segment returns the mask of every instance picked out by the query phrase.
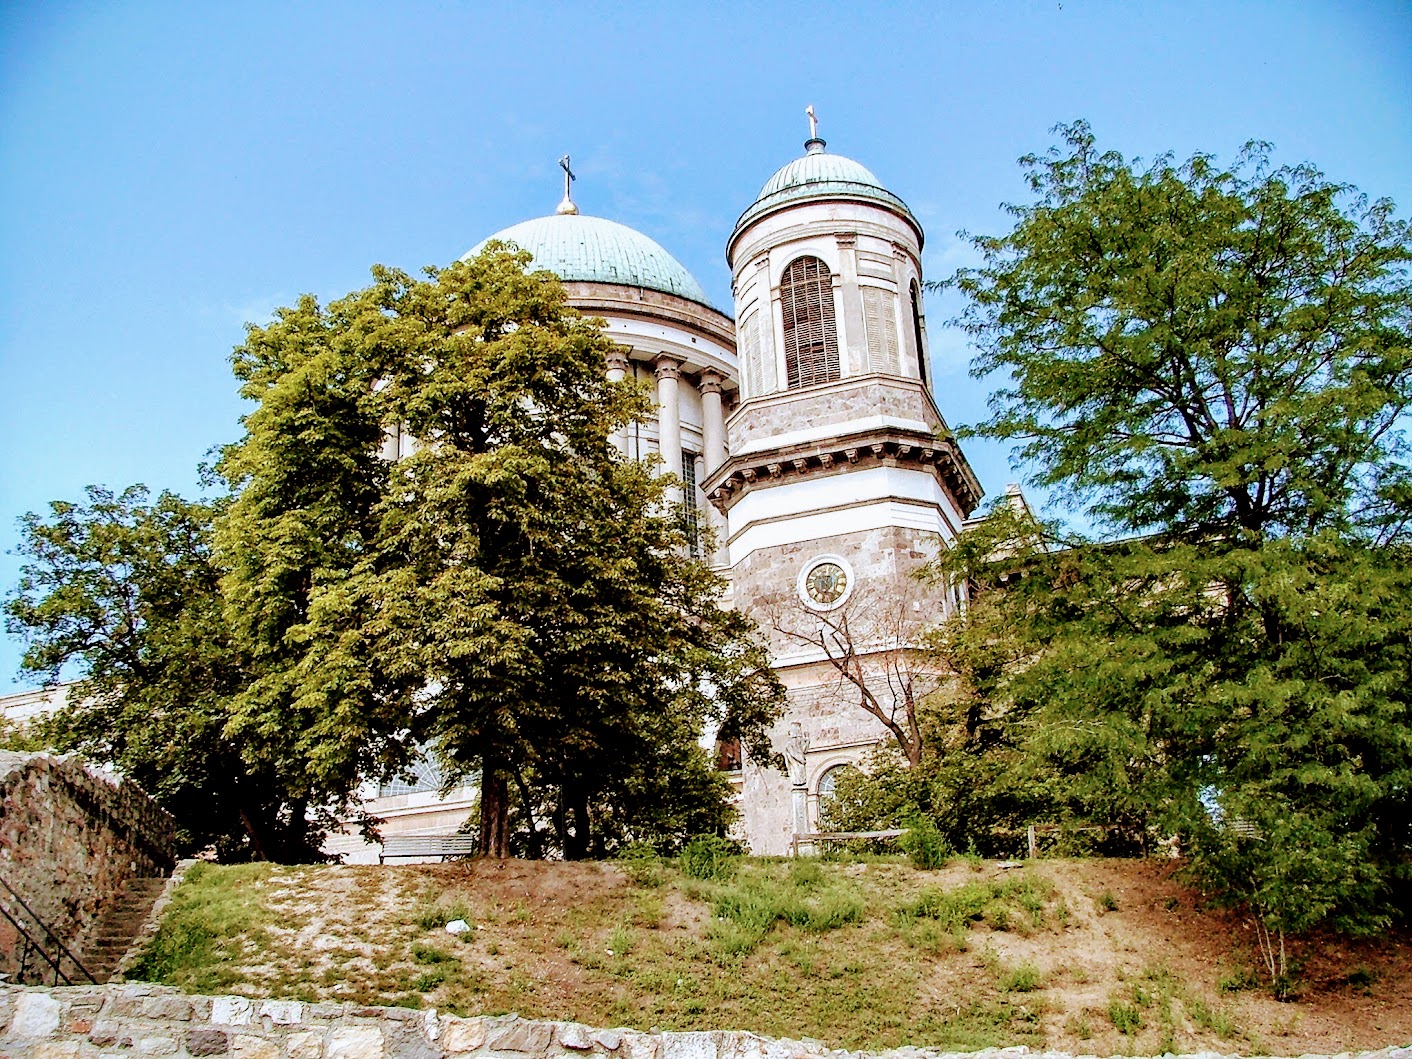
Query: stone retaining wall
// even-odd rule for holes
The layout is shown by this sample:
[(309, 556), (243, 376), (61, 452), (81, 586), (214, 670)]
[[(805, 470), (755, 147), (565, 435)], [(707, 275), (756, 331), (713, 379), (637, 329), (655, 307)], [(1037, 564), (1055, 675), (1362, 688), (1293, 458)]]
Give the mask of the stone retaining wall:
[[(622, 1029), (596, 1029), (574, 1023), (527, 1020), (513, 1016), (458, 1018), (428, 1010), (226, 997), (187, 996), (171, 988), (135, 984), (60, 988), (0, 986), (0, 1059), (97, 1059), (108, 1056), (163, 1057), (230, 1057), (234, 1059), (619, 1059), (862, 1059), (866, 1054), (830, 1050), (818, 1042), (772, 1039), (737, 1031), (645, 1032)], [(1038, 1059), (1063, 1059), (1056, 1053), (1033, 1053), (1020, 1047), (969, 1054), (965, 1059), (1005, 1059), (1033, 1055)], [(950, 1054), (926, 1049), (904, 1048), (875, 1054), (880, 1059), (948, 1059)], [(1412, 1059), (1412, 1046), (1362, 1053), (1357, 1059)], [(1218, 1059), (1215, 1053), (1202, 1053), (1193, 1059)]]
[[(173, 819), (132, 782), (109, 777), (73, 757), (0, 751), (0, 875), (80, 957), (102, 911), (129, 878), (165, 876), (175, 863), (175, 829)], [(0, 917), (0, 972), (12, 972), (17, 937), (10, 924)], [(13, 899), (0, 889), (0, 902), (19, 915)]]

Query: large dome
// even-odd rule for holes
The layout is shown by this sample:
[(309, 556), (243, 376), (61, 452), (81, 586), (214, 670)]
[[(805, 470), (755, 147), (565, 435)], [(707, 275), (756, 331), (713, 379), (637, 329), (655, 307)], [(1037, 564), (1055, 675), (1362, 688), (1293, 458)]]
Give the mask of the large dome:
[(862, 199), (878, 203), (903, 217), (915, 227), (921, 237), (921, 226), (903, 200), (885, 188), (874, 174), (860, 163), (843, 156), (825, 152), (823, 140), (813, 139), (806, 144), (807, 153), (783, 166), (765, 183), (756, 199), (741, 215), (735, 226), (731, 242), (750, 223), (781, 208), (801, 202), (834, 199)]
[(476, 244), (464, 257), (475, 256), (491, 239), (511, 243), (533, 255), (532, 268), (550, 270), (563, 280), (625, 285), (668, 293), (711, 307), (708, 296), (696, 279), (656, 241), (624, 225), (606, 219), (575, 214), (558, 214), (517, 223)]

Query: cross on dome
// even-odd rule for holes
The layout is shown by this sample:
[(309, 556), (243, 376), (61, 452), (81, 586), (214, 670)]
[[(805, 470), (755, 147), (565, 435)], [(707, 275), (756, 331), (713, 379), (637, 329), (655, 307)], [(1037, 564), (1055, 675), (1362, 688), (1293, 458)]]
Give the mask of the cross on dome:
[(571, 198), (571, 183), (577, 178), (570, 168), (570, 156), (567, 154), (559, 160), (559, 166), (564, 170), (564, 197), (555, 212), (560, 215), (577, 215), (579, 212), (578, 208)]
[(810, 127), (810, 138), (806, 140), (804, 145), (808, 154), (819, 154), (823, 152), (826, 146), (826, 141), (818, 137), (818, 126), (817, 117), (813, 105), (811, 104), (806, 107), (805, 112), (808, 118)]

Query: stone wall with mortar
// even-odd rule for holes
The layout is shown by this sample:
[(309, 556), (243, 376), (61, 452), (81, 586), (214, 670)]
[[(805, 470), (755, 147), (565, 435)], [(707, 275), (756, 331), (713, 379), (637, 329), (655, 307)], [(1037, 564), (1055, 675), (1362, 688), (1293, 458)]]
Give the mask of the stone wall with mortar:
[[(575, 1023), (527, 1020), (512, 1016), (459, 1018), (427, 1010), (225, 997), (186, 996), (172, 989), (142, 984), (44, 989), (0, 986), (0, 1056), (4, 1059), (96, 1059), (113, 1056), (255, 1059), (633, 1059), (862, 1059), (869, 1054), (831, 1050), (819, 1042), (768, 1038), (740, 1031), (658, 1032), (594, 1028)], [(969, 1054), (966, 1059), (1011, 1059), (1032, 1055), (1040, 1059), (1065, 1059), (1057, 1053), (1031, 1053), (1025, 1046)], [(875, 1054), (880, 1059), (941, 1059), (956, 1054), (909, 1047)], [(1361, 1053), (1356, 1059), (1412, 1059), (1412, 1047)], [(1213, 1052), (1193, 1059), (1220, 1059)]]
[[(108, 903), (130, 878), (165, 876), (175, 864), (175, 822), (135, 784), (107, 776), (69, 756), (0, 752), (0, 877), (22, 896), (26, 904), (82, 958), (84, 948)], [(14, 973), (19, 938), (9, 922), (0, 917), (0, 972)], [(28, 924), (11, 896), (0, 887), (0, 902)]]

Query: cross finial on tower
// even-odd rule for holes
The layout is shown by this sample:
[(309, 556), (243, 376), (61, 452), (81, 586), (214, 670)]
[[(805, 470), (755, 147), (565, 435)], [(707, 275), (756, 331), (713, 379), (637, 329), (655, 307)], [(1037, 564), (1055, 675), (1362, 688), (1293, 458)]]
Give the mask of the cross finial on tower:
[(813, 105), (811, 103), (805, 110), (810, 126), (810, 137), (805, 143), (806, 151), (811, 154), (822, 153), (827, 143), (818, 137), (817, 119)]
[(570, 166), (570, 156), (567, 154), (559, 160), (559, 166), (564, 170), (564, 197), (555, 212), (561, 215), (574, 215), (578, 213), (578, 208), (571, 198), (571, 182), (577, 179)]

